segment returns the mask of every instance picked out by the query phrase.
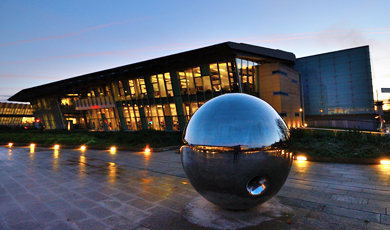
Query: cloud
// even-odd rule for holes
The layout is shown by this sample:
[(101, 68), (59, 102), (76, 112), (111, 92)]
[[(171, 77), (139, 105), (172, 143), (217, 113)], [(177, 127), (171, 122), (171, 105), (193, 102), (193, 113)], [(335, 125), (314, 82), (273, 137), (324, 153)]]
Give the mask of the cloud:
[(146, 18), (141, 18), (133, 20), (127, 20), (116, 22), (109, 23), (89, 28), (84, 29), (80, 31), (73, 32), (66, 34), (55, 36), (46, 37), (30, 39), (26, 40), (13, 42), (4, 44), (0, 44), (0, 47), (7, 46), (15, 45), (24, 43), (35, 42), (39, 41), (55, 39), (67, 37), (83, 33), (89, 31), (93, 30), (110, 26), (118, 24), (127, 23), (127, 22), (144, 20), (151, 17), (144, 17)]

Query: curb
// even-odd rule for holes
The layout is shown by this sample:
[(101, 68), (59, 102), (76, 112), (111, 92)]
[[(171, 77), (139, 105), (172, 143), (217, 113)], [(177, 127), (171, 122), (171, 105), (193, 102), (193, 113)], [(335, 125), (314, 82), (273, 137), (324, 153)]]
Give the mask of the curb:
[(319, 157), (305, 156), (307, 157), (307, 161), (319, 162), (330, 163), (334, 163), (353, 164), (381, 164), (380, 161), (384, 159), (370, 158), (337, 158), (323, 157)]

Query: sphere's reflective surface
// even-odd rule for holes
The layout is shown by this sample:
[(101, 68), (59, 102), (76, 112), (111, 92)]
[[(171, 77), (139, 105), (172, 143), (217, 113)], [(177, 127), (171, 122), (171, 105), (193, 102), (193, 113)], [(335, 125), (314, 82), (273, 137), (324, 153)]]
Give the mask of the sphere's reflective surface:
[(204, 197), (211, 202), (226, 209), (239, 210), (249, 209), (268, 200), (280, 190), (287, 178), (291, 167), (293, 156), (285, 150), (289, 141), (288, 128), (277, 112), (268, 104), (260, 99), (246, 94), (226, 94), (212, 99), (199, 108), (188, 123), (183, 135), (183, 139), (187, 145), (181, 148), (181, 158), (183, 167), (188, 178), (193, 187)]

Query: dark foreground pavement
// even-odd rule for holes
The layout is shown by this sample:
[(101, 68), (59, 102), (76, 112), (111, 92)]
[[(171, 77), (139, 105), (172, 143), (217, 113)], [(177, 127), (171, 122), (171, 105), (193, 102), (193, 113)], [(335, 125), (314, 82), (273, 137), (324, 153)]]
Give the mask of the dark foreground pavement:
[(141, 152), (113, 152), (98, 150), (81, 150), (38, 148), (33, 149), (20, 147), (0, 147), (0, 229), (184, 229), (235, 229), (239, 228), (248, 229), (390, 229), (390, 166), (376, 165), (354, 165), (307, 162), (294, 162), (290, 175), (285, 185), (275, 198), (253, 210), (242, 212), (231, 212), (219, 209), (205, 201), (197, 194), (187, 180), (180, 163), (180, 155), (170, 151), (153, 153), (146, 155)]

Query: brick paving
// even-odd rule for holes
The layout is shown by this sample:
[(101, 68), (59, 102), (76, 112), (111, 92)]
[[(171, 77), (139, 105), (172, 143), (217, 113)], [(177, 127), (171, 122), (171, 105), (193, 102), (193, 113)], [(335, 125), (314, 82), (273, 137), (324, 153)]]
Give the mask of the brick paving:
[[(202, 199), (194, 190), (187, 180), (180, 163), (180, 155), (172, 151), (158, 152), (147, 155), (141, 152), (133, 152), (117, 151), (114, 155), (110, 151), (96, 150), (88, 150), (37, 148), (33, 151), (25, 147), (0, 147), (0, 229), (178, 229), (211, 229), (185, 219), (185, 210), (189, 205)], [(238, 222), (247, 224), (244, 229), (390, 229), (390, 166), (341, 164), (308, 162), (294, 162), (288, 180), (280, 192), (263, 207), (259, 206), (256, 211), (236, 212), (223, 211), (232, 219), (229, 223), (220, 219), (215, 222), (220, 229), (234, 229), (239, 228)], [(279, 207), (277, 212), (266, 210), (271, 204)], [(266, 220), (260, 223), (259, 218)]]

